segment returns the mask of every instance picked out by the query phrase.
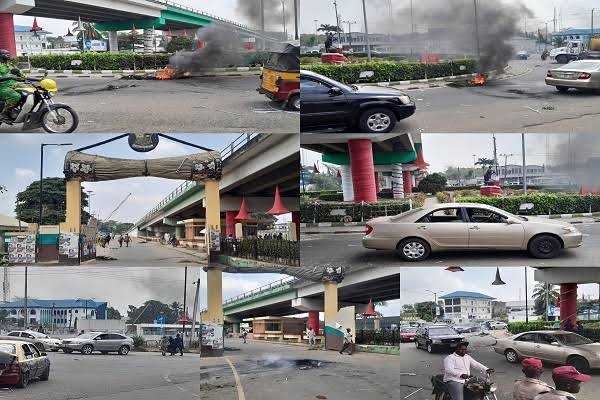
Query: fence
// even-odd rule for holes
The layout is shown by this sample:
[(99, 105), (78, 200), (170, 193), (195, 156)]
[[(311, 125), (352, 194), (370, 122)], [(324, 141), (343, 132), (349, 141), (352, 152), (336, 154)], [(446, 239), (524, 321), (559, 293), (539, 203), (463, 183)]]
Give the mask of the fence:
[(375, 345), (400, 346), (400, 329), (398, 328), (394, 329), (368, 330), (358, 330), (356, 333), (356, 344), (367, 345)]
[(378, 217), (392, 215), (396, 215), (409, 210), (413, 207), (412, 199), (398, 201), (384, 201), (374, 204), (363, 203), (327, 202), (311, 200), (305, 201), (301, 201), (300, 207), (301, 219), (301, 223), (340, 222), (363, 222)]
[(299, 242), (280, 239), (254, 238), (246, 238), (238, 239), (226, 237), (221, 237), (221, 254), (230, 256), (282, 264), (292, 266), (300, 266), (300, 255)]

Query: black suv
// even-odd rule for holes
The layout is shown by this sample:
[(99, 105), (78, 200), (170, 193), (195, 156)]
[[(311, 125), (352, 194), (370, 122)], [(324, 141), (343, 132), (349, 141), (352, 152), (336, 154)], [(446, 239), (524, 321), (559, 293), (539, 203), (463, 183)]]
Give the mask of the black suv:
[(349, 86), (313, 72), (301, 70), (301, 127), (303, 131), (309, 130), (331, 128), (357, 128), (364, 132), (375, 133), (386, 133), (393, 130), (398, 120), (404, 119), (414, 114), (416, 107), (413, 99), (405, 93), (397, 89), (374, 86), (359, 87), (354, 85)]
[(463, 341), (463, 337), (453, 328), (447, 325), (431, 325), (422, 327), (417, 331), (415, 339), (416, 347), (426, 349), (430, 354), (437, 350), (454, 351), (458, 345)]

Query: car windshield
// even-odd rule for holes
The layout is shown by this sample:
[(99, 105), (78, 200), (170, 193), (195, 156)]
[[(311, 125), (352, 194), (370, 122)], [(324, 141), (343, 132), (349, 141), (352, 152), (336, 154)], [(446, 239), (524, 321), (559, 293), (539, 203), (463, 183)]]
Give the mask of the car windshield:
[(559, 342), (565, 345), (572, 346), (590, 344), (594, 342), (584, 337), (577, 334), (571, 333), (565, 333), (563, 334), (553, 334)]
[(6, 343), (0, 343), (0, 352), (5, 353), (11, 354), (15, 354), (16, 353), (16, 349), (14, 345)]
[(434, 328), (429, 328), (429, 331), (430, 335), (456, 335), (457, 333), (453, 328), (447, 327), (438, 327)]

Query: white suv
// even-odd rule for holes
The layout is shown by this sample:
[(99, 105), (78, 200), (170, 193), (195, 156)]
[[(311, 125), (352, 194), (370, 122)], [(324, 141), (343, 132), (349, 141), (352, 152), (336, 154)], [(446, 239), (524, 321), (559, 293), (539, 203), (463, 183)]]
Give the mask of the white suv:
[(35, 331), (28, 330), (24, 331), (13, 331), (9, 332), (7, 336), (19, 337), (36, 340), (44, 345), (44, 350), (47, 350), (55, 352), (61, 348), (62, 344), (61, 339), (52, 338), (45, 334)]

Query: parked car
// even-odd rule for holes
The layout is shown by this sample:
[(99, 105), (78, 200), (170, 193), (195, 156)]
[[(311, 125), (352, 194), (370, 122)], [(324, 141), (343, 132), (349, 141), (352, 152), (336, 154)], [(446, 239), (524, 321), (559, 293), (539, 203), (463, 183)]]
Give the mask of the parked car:
[(508, 325), (506, 323), (499, 321), (488, 321), (486, 325), (487, 325), (488, 329), (493, 330), (502, 330), (506, 329)]
[(398, 215), (375, 218), (366, 223), (366, 232), (362, 240), (363, 247), (370, 249), (395, 250), (405, 261), (421, 261), (426, 259), (432, 251), (455, 250), (526, 250), (534, 258), (553, 258), (559, 255), (562, 249), (574, 248), (582, 245), (582, 233), (572, 225), (564, 221), (526, 216), (518, 216), (488, 205), (471, 203), (444, 203), (426, 208), (417, 208)]
[(479, 331), (479, 326), (474, 324), (457, 324), (452, 327), (460, 334), (469, 333), (473, 333)]
[(85, 355), (89, 355), (95, 352), (99, 352), (103, 354), (107, 354), (110, 352), (116, 352), (121, 355), (127, 355), (132, 348), (134, 347), (132, 338), (116, 333), (89, 332), (72, 338), (64, 339), (62, 342), (62, 348), (65, 353), (71, 353), (74, 351), (78, 351)]
[(522, 60), (527, 60), (529, 58), (529, 54), (526, 50), (522, 50), (518, 52), (517, 53), (517, 59)]
[(33, 339), (43, 344), (43, 346), (40, 350), (44, 351), (47, 350), (55, 352), (61, 348), (61, 339), (52, 338), (45, 334), (36, 331), (28, 330), (25, 331), (12, 331), (7, 334), (7, 336), (16, 337), (21, 337), (29, 339)]
[(600, 343), (595, 343), (584, 337), (574, 333), (560, 330), (556, 331), (548, 330), (543, 331), (531, 331), (518, 334), (506, 339), (499, 339), (493, 347), (496, 352), (505, 356), (506, 360), (512, 363), (518, 363), (521, 359), (529, 357), (535, 357), (547, 362), (557, 364), (565, 364), (574, 366), (578, 370), (584, 372), (594, 368), (600, 368)]
[(587, 59), (574, 61), (562, 66), (548, 70), (545, 80), (546, 85), (555, 86), (559, 92), (567, 92), (570, 88), (583, 89), (600, 89), (600, 60), (596, 59)]
[(20, 388), (25, 388), (29, 382), (35, 380), (48, 381), (50, 372), (50, 362), (45, 352), (42, 352), (32, 343), (27, 342), (21, 339), (13, 340), (0, 340), (0, 385), (7, 385), (16, 386)]
[(309, 130), (331, 128), (357, 128), (361, 131), (371, 133), (385, 133), (393, 130), (398, 120), (404, 119), (414, 114), (416, 108), (414, 100), (407, 94), (397, 89), (374, 86), (365, 86), (347, 85), (313, 72), (301, 70), (301, 130)]
[(400, 341), (404, 343), (407, 342), (413, 342), (415, 339), (418, 328), (414, 327), (404, 327), (400, 329)]
[(416, 348), (419, 349), (426, 349), (430, 354), (438, 350), (454, 350), (463, 339), (463, 336), (458, 333), (455, 329), (447, 325), (433, 325), (429, 326), (425, 326), (417, 330), (415, 338)]

